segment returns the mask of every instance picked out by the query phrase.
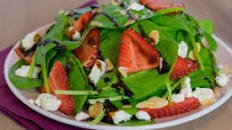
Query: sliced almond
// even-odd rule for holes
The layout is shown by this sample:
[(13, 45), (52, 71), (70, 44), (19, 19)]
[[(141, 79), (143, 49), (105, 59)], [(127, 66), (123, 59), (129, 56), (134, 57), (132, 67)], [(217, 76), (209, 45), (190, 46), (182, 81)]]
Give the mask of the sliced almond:
[(119, 72), (120, 72), (122, 76), (126, 78), (128, 74), (127, 73), (127, 68), (123, 67), (119, 67)]
[(201, 48), (201, 44), (200, 43), (196, 43), (197, 47), (197, 51), (200, 52)]
[(153, 41), (154, 45), (157, 45), (159, 41), (160, 37), (159, 32), (160, 31), (154, 30), (151, 32), (150, 32), (149, 36)]
[(190, 51), (189, 54), (189, 58), (192, 60), (196, 60), (195, 56), (194, 55), (193, 51)]
[(214, 103), (216, 100), (215, 98), (211, 99), (213, 98), (209, 99), (206, 99), (202, 101), (201, 102), (202, 107), (203, 106), (207, 106)]
[(153, 97), (145, 101), (141, 102), (136, 105), (137, 108), (147, 108), (154, 109), (161, 108), (167, 105), (168, 105), (168, 101), (165, 99), (158, 97)]
[(101, 113), (103, 112), (103, 108), (104, 108), (102, 103), (97, 103), (92, 105), (91, 105), (88, 110), (89, 114), (90, 117), (95, 118)]
[(113, 69), (114, 67), (114, 66), (108, 58), (105, 60), (106, 66), (106, 71), (109, 71)]
[(204, 36), (201, 40), (202, 45), (207, 48), (209, 48), (208, 42)]

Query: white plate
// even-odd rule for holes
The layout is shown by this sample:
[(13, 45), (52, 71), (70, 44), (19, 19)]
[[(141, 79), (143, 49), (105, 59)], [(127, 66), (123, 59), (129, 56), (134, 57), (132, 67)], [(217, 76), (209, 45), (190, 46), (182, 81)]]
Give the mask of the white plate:
[[(5, 62), (4, 69), (4, 75), (7, 83), (9, 87), (16, 97), (20, 100), (26, 105), (35, 111), (51, 119), (70, 125), (79, 127), (92, 129), (111, 130), (121, 130), (125, 129), (129, 130), (142, 129), (157, 129), (169, 127), (185, 123), (194, 120), (203, 116), (209, 113), (217, 108), (227, 101), (231, 96), (232, 95), (232, 91), (231, 86), (232, 86), (232, 82), (230, 81), (228, 85), (220, 90), (221, 91), (221, 95), (215, 103), (209, 106), (202, 108), (199, 109), (190, 113), (180, 115), (162, 120), (157, 120), (159, 121), (155, 124), (143, 126), (134, 126), (132, 127), (116, 126), (96, 125), (94, 126), (87, 123), (75, 121), (73, 117), (67, 116), (59, 112), (48, 112), (28, 102), (28, 99), (33, 98), (34, 100), (39, 93), (37, 91), (33, 90), (21, 90), (16, 88), (10, 81), (8, 77), (8, 72), (11, 66), (19, 59), (14, 50), (19, 44), (19, 41), (12, 49), (8, 55)], [(232, 61), (228, 60), (232, 57), (232, 51), (222, 40), (215, 36), (214, 36), (219, 45), (218, 46), (218, 50), (216, 54), (217, 59), (219, 64), (227, 65), (232, 68)], [(46, 25), (42, 27), (35, 30), (36, 31), (40, 32), (42, 34), (47, 29), (49, 25)]]

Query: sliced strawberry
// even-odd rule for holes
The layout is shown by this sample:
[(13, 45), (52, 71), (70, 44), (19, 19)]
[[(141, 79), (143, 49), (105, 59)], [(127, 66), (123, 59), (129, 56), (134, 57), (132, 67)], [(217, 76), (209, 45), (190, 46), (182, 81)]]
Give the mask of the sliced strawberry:
[(78, 59), (83, 63), (81, 64), (85, 64), (83, 65), (88, 68), (92, 68), (92, 67), (96, 61), (98, 57), (98, 52), (100, 40), (100, 32), (98, 28), (95, 28), (90, 31), (86, 37), (85, 41), (81, 44), (81, 46), (74, 50), (74, 55), (78, 57)]
[(172, 71), (170, 79), (171, 78), (173, 80), (175, 80), (183, 77), (184, 76), (185, 76), (194, 71), (199, 67), (198, 63), (192, 60), (187, 59), (180, 57), (178, 57), (176, 62)]
[(168, 117), (181, 114), (185, 113), (190, 112), (198, 108), (199, 108), (200, 104), (199, 100), (195, 98), (188, 98), (184, 101), (179, 103), (174, 103), (161, 108), (155, 109), (145, 108), (139, 109), (145, 111), (154, 119)]
[[(50, 89), (52, 94), (54, 94), (55, 90), (68, 90), (68, 79), (66, 75), (66, 71), (61, 62), (60, 61), (56, 61), (52, 68), (48, 78), (49, 84)], [(74, 113), (75, 106), (74, 103), (73, 97), (69, 95), (56, 95), (58, 99), (59, 99), (63, 102), (62, 103), (59, 109), (59, 110), (65, 113), (66, 114), (70, 115)]]
[(127, 69), (127, 73), (131, 73), (154, 68), (158, 67), (160, 62), (160, 56), (157, 50), (149, 43), (135, 31), (131, 29), (126, 29), (128, 30), (124, 31), (121, 41), (119, 52), (118, 61), (118, 65), (119, 67), (123, 67)]
[(72, 37), (75, 33), (76, 31), (81, 32), (85, 27), (91, 20), (94, 15), (92, 11), (89, 11), (85, 13), (80, 16), (73, 26), (73, 28), (70, 32), (70, 38), (72, 38)]
[(170, 8), (179, 7), (183, 7), (184, 9), (184, 4), (181, 2), (179, 2), (171, 3), (166, 0), (140, 0), (140, 4), (141, 3), (146, 6), (152, 10), (156, 11), (162, 9)]
[(22, 52), (20, 48), (21, 47), (17, 47), (15, 50), (16, 54), (23, 60), (28, 64), (31, 64), (33, 56), (33, 53), (28, 54), (30, 55), (25, 56)]

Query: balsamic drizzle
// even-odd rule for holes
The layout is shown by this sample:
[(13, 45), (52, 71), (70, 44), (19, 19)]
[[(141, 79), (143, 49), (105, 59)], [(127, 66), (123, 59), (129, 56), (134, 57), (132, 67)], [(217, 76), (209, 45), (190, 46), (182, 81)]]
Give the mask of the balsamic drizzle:
[(99, 14), (98, 12), (98, 15), (102, 15), (107, 17), (114, 25), (115, 26), (118, 28), (120, 28), (120, 26), (115, 20), (113, 17), (104, 12), (100, 12)]
[(121, 87), (124, 91), (124, 94), (129, 97), (132, 97), (134, 95), (126, 86), (122, 81), (121, 81), (117, 82), (117, 83), (112, 85), (111, 87), (117, 89), (115, 90), (119, 92), (121, 89)]

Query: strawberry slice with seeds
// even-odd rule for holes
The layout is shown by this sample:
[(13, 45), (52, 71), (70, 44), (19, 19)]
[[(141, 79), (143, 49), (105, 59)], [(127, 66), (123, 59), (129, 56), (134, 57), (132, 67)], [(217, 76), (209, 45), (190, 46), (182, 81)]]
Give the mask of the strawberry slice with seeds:
[(155, 11), (162, 9), (171, 8), (177, 7), (181, 7), (184, 8), (184, 4), (181, 2), (177, 2), (171, 3), (166, 0), (140, 0), (140, 4), (141, 3), (152, 10)]
[(186, 98), (185, 101), (178, 103), (174, 103), (161, 108), (154, 109), (146, 108), (139, 109), (145, 111), (154, 119), (168, 117), (181, 114), (193, 111), (194, 110), (199, 108), (200, 107), (200, 103), (198, 99), (194, 98)]
[(74, 24), (72, 29), (69, 34), (70, 38), (72, 38), (72, 37), (75, 33), (76, 31), (81, 32), (91, 20), (93, 18), (94, 14), (92, 11), (87, 11), (89, 12), (86, 12), (80, 16), (76, 22)]
[(100, 39), (100, 32), (98, 28), (94, 28), (96, 29), (92, 29), (87, 35), (86, 38), (83, 43), (82, 43), (80, 47), (79, 47), (73, 51), (75, 56), (79, 59), (86, 68), (92, 68), (92, 67), (96, 61), (99, 55), (98, 54)]
[(17, 47), (15, 50), (16, 54), (23, 60), (28, 64), (31, 64), (33, 56), (33, 52), (26, 56), (24, 55), (20, 48), (21, 47)]
[(156, 68), (159, 66), (160, 56), (157, 50), (147, 41), (136, 32), (135, 31), (131, 29), (127, 29), (123, 34), (120, 45), (118, 60), (118, 66), (122, 68), (126, 69), (127, 73), (132, 73), (145, 70)]
[[(56, 61), (52, 68), (48, 78), (49, 86), (50, 89), (52, 94), (56, 93), (55, 92), (55, 90), (68, 90), (68, 79), (66, 74), (66, 70), (65, 69), (60, 61)], [(56, 95), (58, 99), (59, 99), (63, 102), (62, 103), (59, 109), (61, 111), (68, 115), (70, 115), (74, 113), (75, 107), (73, 97), (70, 95)]]
[(170, 79), (171, 78), (173, 80), (175, 80), (183, 77), (184, 76), (189, 75), (187, 74), (191, 73), (196, 70), (199, 66), (200, 65), (196, 62), (192, 60), (183, 58), (182, 57), (178, 57), (173, 69), (171, 73)]

